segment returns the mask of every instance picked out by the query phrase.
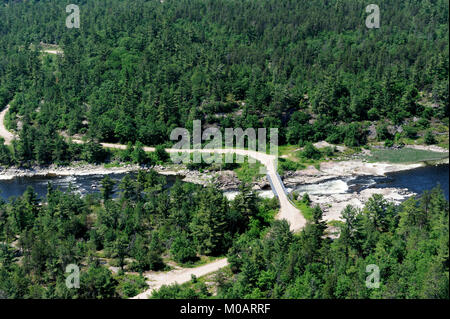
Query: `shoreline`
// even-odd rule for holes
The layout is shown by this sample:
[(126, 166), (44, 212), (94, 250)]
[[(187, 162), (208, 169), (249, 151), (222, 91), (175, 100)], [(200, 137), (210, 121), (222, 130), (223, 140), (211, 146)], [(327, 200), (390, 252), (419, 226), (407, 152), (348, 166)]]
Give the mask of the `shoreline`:
[[(73, 176), (102, 175), (126, 173), (136, 171), (142, 169), (146, 170), (153, 169), (161, 175), (170, 176), (182, 176), (184, 181), (202, 185), (214, 183), (219, 189), (233, 191), (238, 189), (240, 182), (235, 172), (231, 170), (217, 171), (212, 171), (206, 170), (203, 172), (187, 169), (186, 166), (178, 164), (160, 165), (149, 167), (136, 164), (124, 164), (120, 166), (110, 167), (105, 167), (105, 164), (91, 164), (75, 162), (68, 166), (58, 166), (54, 164), (47, 166), (35, 166), (28, 168), (11, 167), (7, 168), (0, 166), (0, 180), (10, 180), (19, 177), (40, 177)], [(377, 162), (373, 163), (365, 162), (360, 160), (338, 161), (322, 162), (319, 170), (311, 165), (305, 169), (294, 171), (286, 171), (282, 177), (284, 183), (286, 187), (290, 187), (320, 183), (335, 179), (346, 177), (371, 176), (385, 176), (389, 173), (411, 170), (421, 167), (449, 164), (449, 158), (428, 162), (422, 162), (407, 164), (397, 164)], [(266, 177), (264, 176), (253, 183), (254, 190), (264, 190), (270, 187)]]
[[(422, 167), (442, 165), (449, 165), (449, 158), (440, 160), (407, 164), (377, 163), (370, 163), (356, 160), (341, 162), (330, 162), (322, 163), (319, 170), (312, 166), (302, 171), (290, 172), (286, 175), (283, 181), (286, 187), (310, 186), (313, 187), (319, 184), (331, 183), (344, 179), (362, 177), (384, 177), (390, 173), (412, 170)], [(336, 185), (329, 194), (309, 194), (311, 201), (311, 206), (319, 205), (323, 212), (323, 219), (328, 222), (335, 220), (342, 221), (341, 216), (341, 212), (348, 204), (357, 209), (363, 208), (365, 203), (374, 195), (377, 194), (383, 195), (384, 199), (397, 205), (411, 197), (418, 194), (406, 188), (395, 187), (377, 188), (370, 186), (361, 190), (348, 191), (348, 185), (340, 185), (341, 189)], [(308, 191), (303, 192), (299, 192), (299, 198)]]
[[(159, 165), (148, 167), (132, 164), (126, 164), (115, 167), (105, 167), (105, 164), (98, 164), (74, 163), (70, 166), (61, 166), (51, 165), (47, 167), (35, 166), (29, 169), (13, 167), (6, 169), (0, 166), (0, 180), (10, 180), (20, 177), (43, 177), (103, 175), (127, 173), (142, 169), (146, 170), (153, 169), (159, 174), (166, 176), (180, 176), (184, 182), (188, 182), (205, 186), (213, 185), (223, 192), (226, 197), (232, 199), (239, 192), (238, 188), (241, 183), (234, 171), (206, 171), (190, 170), (181, 164)], [(310, 186), (314, 188), (327, 183), (340, 182), (347, 183), (341, 179), (376, 176), (385, 176), (390, 173), (416, 169), (420, 167), (450, 164), (447, 157), (446, 159), (429, 162), (423, 162), (408, 164), (376, 163), (370, 163), (359, 160), (322, 162), (319, 170), (313, 166), (297, 171), (288, 171), (282, 176), (283, 184), (292, 191), (301, 186)], [(327, 194), (309, 194), (312, 206), (319, 205), (323, 211), (324, 221), (341, 220), (340, 216), (341, 212), (348, 204), (356, 208), (362, 208), (369, 198), (376, 194), (381, 194), (387, 201), (399, 204), (405, 200), (417, 194), (406, 188), (375, 188), (370, 186), (361, 190), (349, 190), (347, 185), (330, 186), (331, 192)], [(262, 194), (271, 190), (267, 177), (263, 176), (254, 182), (252, 186), (253, 190)], [(263, 197), (274, 197), (273, 193), (263, 195)], [(300, 197), (309, 191), (298, 192)]]
[(0, 167), (0, 180), (11, 180), (20, 177), (46, 177), (69, 176), (104, 175), (126, 173), (142, 169), (142, 167), (138, 165), (126, 165), (118, 167), (107, 167), (103, 164), (96, 165), (94, 164), (76, 164), (69, 166), (60, 166), (52, 165), (45, 167), (35, 166), (28, 169), (24, 168), (12, 167), (8, 168)]

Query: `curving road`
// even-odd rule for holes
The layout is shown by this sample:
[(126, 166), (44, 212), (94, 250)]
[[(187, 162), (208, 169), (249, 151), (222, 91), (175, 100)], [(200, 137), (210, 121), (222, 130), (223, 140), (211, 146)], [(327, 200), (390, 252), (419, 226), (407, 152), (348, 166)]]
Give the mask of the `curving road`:
[[(289, 200), (284, 190), (281, 180), (277, 175), (276, 162), (276, 156), (250, 150), (225, 148), (223, 149), (198, 149), (194, 150), (170, 149), (166, 149), (167, 153), (184, 152), (216, 153), (221, 154), (234, 153), (238, 155), (248, 156), (260, 162), (266, 167), (267, 173), (271, 180), (274, 192), (278, 197), (280, 205), (280, 210), (276, 217), (278, 219), (286, 219), (290, 225), (290, 229), (294, 232), (301, 230), (307, 222), (301, 213)], [(224, 258), (196, 268), (190, 268), (178, 269), (167, 272), (153, 273), (149, 273), (145, 275), (150, 288), (146, 291), (133, 298), (138, 299), (146, 299), (151, 294), (153, 290), (158, 289), (163, 285), (168, 285), (176, 283), (181, 284), (189, 281), (192, 275), (199, 277), (218, 270), (228, 265), (228, 261)], [(14, 137), (4, 126), (3, 119), (9, 108), (9, 104), (0, 114), (0, 136), (4, 137), (6, 142), (9, 144)], [(127, 146), (122, 144), (101, 143), (102, 147), (117, 149), (126, 149)], [(144, 147), (143, 150), (147, 152), (154, 152), (156, 148), (150, 147)], [(76, 139), (72, 139), (73, 143), (81, 144), (85, 142)]]
[(176, 283), (180, 284), (185, 283), (191, 280), (192, 276), (200, 277), (216, 271), (227, 266), (228, 262), (226, 258), (220, 259), (201, 266), (193, 268), (181, 268), (173, 270), (166, 272), (150, 272), (144, 275), (148, 279), (146, 283), (150, 286), (146, 291), (130, 299), (148, 299), (148, 298), (154, 290), (158, 290), (160, 288), (164, 285), (170, 285)]
[[(276, 156), (250, 150), (225, 148), (219, 149), (189, 149), (191, 150), (183, 149), (165, 149), (169, 153), (183, 152), (216, 153), (221, 154), (234, 153), (238, 155), (249, 156), (262, 163), (266, 167), (267, 173), (271, 179), (274, 190), (278, 197), (280, 204), (280, 210), (276, 217), (278, 219), (285, 219), (290, 223), (290, 228), (294, 233), (305, 227), (306, 221), (301, 213), (289, 200), (284, 190), (284, 186), (277, 175), (276, 164)], [(121, 144), (101, 143), (102, 146), (106, 148), (122, 149), (126, 149), (126, 145)], [(143, 147), (143, 150), (147, 152), (154, 152), (156, 148), (150, 147)], [(84, 141), (73, 139), (72, 142), (82, 144)]]

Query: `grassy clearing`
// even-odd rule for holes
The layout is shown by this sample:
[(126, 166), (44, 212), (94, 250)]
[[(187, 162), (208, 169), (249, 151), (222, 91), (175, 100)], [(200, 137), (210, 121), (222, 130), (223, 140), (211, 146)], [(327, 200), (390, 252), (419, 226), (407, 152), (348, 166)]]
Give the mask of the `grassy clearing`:
[(313, 208), (307, 205), (307, 203), (299, 201), (294, 201), (297, 203), (295, 203), (298, 209), (299, 208), (302, 213), (304, 217), (307, 221), (312, 221), (313, 219)]
[(450, 153), (442, 153), (430, 151), (422, 150), (418, 150), (410, 148), (403, 148), (401, 149), (394, 149), (376, 150), (372, 150), (372, 155), (367, 157), (367, 160), (371, 162), (378, 162), (401, 163), (411, 163), (427, 161), (431, 161), (440, 160), (448, 157)]
[(256, 163), (249, 163), (248, 161), (248, 157), (245, 157), (245, 162), (240, 165), (240, 167), (239, 167), (234, 170), (236, 173), (239, 180), (243, 182), (250, 183), (255, 179), (260, 176), (264, 176), (260, 172), (260, 167), (261, 169), (262, 165), (260, 162), (256, 161)]
[(299, 152), (299, 146), (297, 145), (281, 145), (283, 146), (278, 146), (278, 151), (279, 157), (283, 157), (292, 161), (296, 161), (298, 158), (296, 154)]
[(114, 168), (123, 167), (125, 164), (117, 162), (118, 161), (114, 161), (109, 163), (104, 164), (104, 167), (107, 168)]
[(332, 227), (339, 227), (345, 224), (343, 221), (337, 220), (329, 220), (327, 224)]

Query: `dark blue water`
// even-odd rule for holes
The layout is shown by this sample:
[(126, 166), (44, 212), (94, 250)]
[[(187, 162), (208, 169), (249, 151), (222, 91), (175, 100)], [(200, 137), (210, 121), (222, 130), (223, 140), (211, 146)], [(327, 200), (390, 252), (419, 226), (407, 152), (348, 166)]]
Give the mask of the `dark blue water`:
[(444, 165), (429, 166), (417, 168), (416, 169), (386, 174), (386, 177), (364, 176), (360, 176), (349, 181), (348, 180), (349, 191), (359, 191), (366, 188), (406, 188), (420, 195), (426, 190), (430, 190), (439, 185), (443, 189), (446, 199), (449, 200), (449, 164), (442, 164)]
[(448, 164), (442, 165), (421, 167), (413, 170), (391, 173), (387, 174), (387, 178), (377, 182), (375, 186), (378, 188), (395, 187), (407, 188), (416, 193), (420, 194), (435, 187), (439, 184), (443, 191), (447, 200), (449, 200), (449, 166)]

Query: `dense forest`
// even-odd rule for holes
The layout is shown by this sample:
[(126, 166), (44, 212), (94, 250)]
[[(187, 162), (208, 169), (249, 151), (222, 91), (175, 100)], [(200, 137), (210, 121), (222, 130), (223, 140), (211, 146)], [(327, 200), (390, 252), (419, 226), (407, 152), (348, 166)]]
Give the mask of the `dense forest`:
[[(149, 270), (169, 270), (174, 261), (180, 265), (195, 265), (200, 259), (227, 255), (230, 267), (216, 274), (212, 281), (216, 287), (216, 298), (449, 298), (449, 204), (439, 187), (416, 198), (411, 198), (398, 206), (388, 202), (379, 195), (374, 195), (361, 210), (349, 206), (342, 211), (343, 222), (337, 224), (339, 237), (332, 235), (322, 219), (322, 210), (317, 206), (313, 208), (313, 218), (299, 234), (292, 234), (286, 221), (274, 221), (273, 217), (278, 209), (277, 200), (260, 199), (247, 187), (230, 203), (219, 190), (178, 181), (168, 190), (165, 178), (152, 171), (139, 171), (136, 176), (128, 175), (121, 180), (118, 193), (113, 193), (114, 183), (108, 176), (103, 179), (101, 193), (82, 197), (70, 191), (62, 192), (48, 185), (47, 200), (42, 203), (31, 187), (21, 196), (0, 204), (0, 297), (6, 298), (125, 298), (134, 296), (147, 287), (142, 273)], [(193, 278), (192, 282), (182, 285), (164, 286), (153, 294), (152, 298), (210, 298), (214, 295), (203, 282)], [(65, 270), (68, 264), (76, 264), (81, 268), (80, 289), (68, 289), (65, 281), (68, 275)], [(368, 289), (365, 284), (367, 276), (366, 266), (374, 264), (380, 268), (380, 289)]]
[[(33, 1), (2, 1), (0, 6), (0, 103), (2, 107), (12, 100), (6, 122), (9, 128), (18, 132), (20, 137), (11, 150), (0, 147), (0, 159), (3, 165), (22, 164), (32, 161), (47, 163), (96, 158), (95, 146), (98, 141), (153, 145), (170, 143), (169, 134), (174, 127), (192, 128), (192, 120), (201, 120), (206, 124), (221, 127), (277, 127), (280, 131), (280, 143), (301, 144), (323, 140), (355, 147), (366, 144), (368, 124), (378, 123), (378, 140), (394, 141), (396, 137), (386, 133), (386, 125), (403, 126), (402, 134), (414, 138), (428, 130), (436, 120), (448, 128), (448, 0), (407, 1), (380, 0), (381, 24), (380, 29), (366, 29), (365, 1), (350, 0), (317, 1), (277, 0), (184, 0), (74, 1), (80, 6), (81, 28), (66, 29), (65, 3), (55, 0)], [(92, 143), (90, 149), (81, 150), (66, 143), (59, 133), (83, 136)], [(47, 45), (56, 45), (65, 53), (58, 55), (44, 53)]]
[[(405, 138), (431, 144), (445, 142), (448, 148), (449, 84), (449, 59), (448, 0), (379, 0), (381, 28), (369, 29), (365, 26), (367, 0), (108, 0), (70, 1), (80, 7), (80, 28), (66, 28), (66, 2), (58, 0), (0, 0), (0, 111), (10, 104), (4, 125), (19, 137), (8, 146), (0, 136), (0, 166), (23, 166), (70, 163), (75, 160), (96, 163), (115, 160), (150, 165), (169, 161), (170, 132), (177, 127), (191, 129), (193, 119), (217, 128), (279, 128), (279, 143), (304, 147), (301, 155), (311, 159), (332, 158), (334, 150), (317, 150), (312, 143), (323, 140), (355, 149), (374, 141), (390, 147)], [(325, 224), (320, 207), (309, 207), (312, 216), (300, 233), (292, 234), (286, 221), (273, 220), (279, 208), (277, 199), (260, 199), (245, 181), (256, 171), (244, 171), (239, 195), (231, 202), (217, 189), (177, 181), (174, 185), (151, 169), (125, 176), (117, 185), (109, 176), (102, 180), (101, 193), (81, 196), (70, 189), (64, 193), (48, 184), (46, 199), (40, 199), (32, 188), (6, 202), (0, 200), (0, 298), (130, 298), (146, 289), (144, 272), (196, 266), (227, 256), (230, 266), (214, 275), (210, 286), (200, 277), (182, 285), (166, 286), (153, 294), (152, 298), (449, 298), (449, 204), (439, 187), (395, 206), (376, 194), (360, 210), (349, 206), (342, 211), (342, 222)], [(80, 289), (68, 289), (66, 265), (77, 264), (81, 272)], [(369, 264), (379, 266), (381, 288), (369, 289), (365, 284)], [(105, 150), (100, 142), (127, 144), (125, 150)], [(156, 146), (156, 152), (144, 153), (143, 145)], [(82, 139), (84, 144), (71, 143), (66, 137)], [(187, 168), (201, 169), (205, 163), (196, 163)], [(376, 138), (368, 133), (375, 127)]]
[[(46, 199), (43, 204), (31, 187), (21, 196), (6, 203), (0, 201), (0, 298), (123, 298), (135, 296), (146, 285), (143, 276), (129, 275), (128, 272), (142, 273), (149, 270), (168, 270), (173, 262), (183, 265), (194, 265), (200, 261), (198, 257), (213, 257), (225, 255), (236, 237), (245, 232), (253, 238), (258, 238), (265, 228), (269, 226), (278, 208), (278, 201), (258, 198), (248, 187), (242, 187), (242, 193), (229, 203), (220, 190), (178, 181), (168, 190), (166, 178), (153, 171), (139, 171), (136, 176), (127, 175), (120, 181), (118, 193), (113, 194), (114, 182), (107, 176), (102, 181), (101, 193), (83, 197), (71, 191), (61, 192), (49, 184)], [(80, 289), (67, 289), (66, 284), (66, 267), (70, 264), (76, 264), (81, 268)], [(117, 267), (114, 275), (111, 267)]]
[[(325, 235), (326, 224), (321, 220), (322, 212), (317, 206), (314, 210), (314, 220), (298, 235), (292, 234), (286, 221), (275, 221), (264, 237), (255, 238), (245, 233), (234, 243), (228, 254), (231, 270), (231, 276), (225, 272), (217, 274), (214, 278), (217, 285), (217, 298), (330, 298), (334, 299), (381, 298), (393, 299), (400, 298), (449, 298), (449, 205), (439, 187), (430, 192), (426, 192), (420, 199), (412, 198), (397, 206), (389, 203), (379, 195), (374, 195), (361, 211), (349, 206), (341, 212), (345, 222), (339, 225), (339, 238), (333, 240)], [(194, 282), (182, 285), (165, 286), (153, 294), (152, 298), (212, 298), (203, 281)], [(368, 289), (366, 281), (370, 273), (366, 270), (367, 265), (377, 265), (380, 270), (380, 285), (378, 289)]]

